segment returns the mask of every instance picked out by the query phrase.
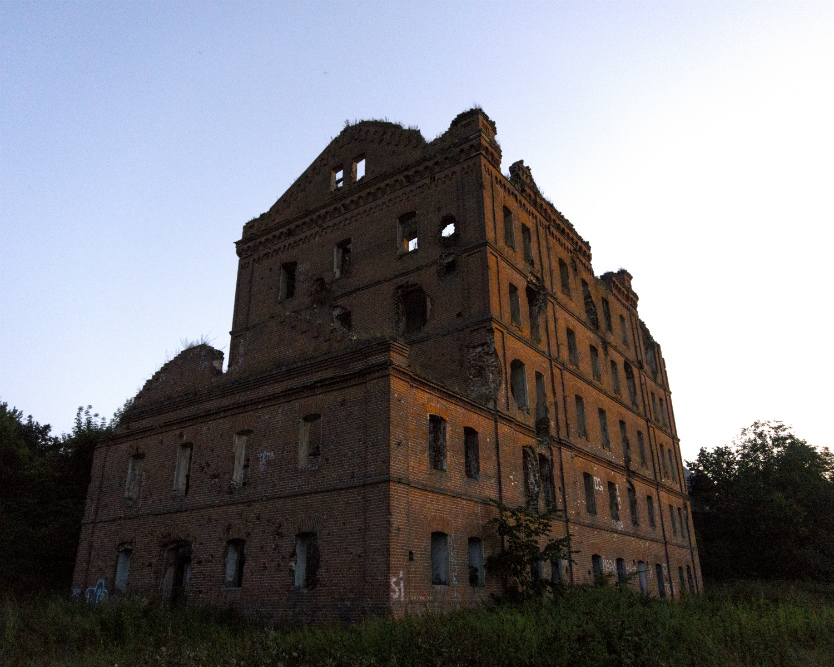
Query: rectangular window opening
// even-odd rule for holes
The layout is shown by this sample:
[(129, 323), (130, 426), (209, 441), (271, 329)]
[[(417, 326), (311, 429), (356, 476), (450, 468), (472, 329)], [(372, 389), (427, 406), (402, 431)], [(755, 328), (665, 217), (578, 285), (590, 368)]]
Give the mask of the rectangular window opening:
[(345, 239), (334, 246), (334, 276), (337, 278), (350, 275), (352, 266), (351, 261), (351, 239)]
[(575, 403), (577, 426), (577, 436), (587, 438), (588, 437), (586, 420), (585, 416), (584, 401), (582, 397), (578, 395), (575, 395)]
[(318, 546), (317, 534), (314, 532), (299, 533), (296, 537), (296, 546), (295, 579), (294, 584), (296, 588), (303, 589), (312, 589), (316, 587), (317, 583), (317, 578), (320, 562), (320, 554)]
[(503, 207), (504, 229), (505, 244), (511, 248), (515, 249), (514, 224), (512, 212), (506, 206)]
[(433, 532), (431, 535), (431, 580), (433, 585), (449, 586), (449, 560), (448, 535), (442, 532)]
[(590, 354), (593, 378), (598, 381), (601, 381), (601, 373), (598, 349), (592, 345), (588, 348), (590, 349)]
[(365, 174), (365, 156), (361, 156), (353, 159), (352, 170), (352, 178), (353, 182), (357, 182), (364, 178)]
[(598, 413), (601, 443), (602, 447), (610, 450), (610, 439), (607, 421), (607, 415), (604, 409), (598, 408)]
[(609, 303), (607, 299), (603, 298), (601, 300), (604, 320), (607, 331), (613, 332), (613, 328)]
[(586, 510), (588, 514), (595, 515), (597, 514), (595, 499), (594, 477), (590, 473), (584, 472), (583, 475), (583, 481), (585, 494)]
[(479, 453), (479, 439), (478, 432), (471, 428), (465, 426), (464, 431), (465, 461), (465, 473), (468, 478), (478, 480), (480, 476)]
[(546, 387), (544, 375), (536, 370), (535, 374), (536, 396), (536, 432), (538, 436), (543, 436), (549, 434), (550, 430), (549, 412), (548, 409)]
[(529, 265), (534, 263), (531, 239), (531, 232), (528, 226), (522, 224), (521, 228), (522, 230), (522, 236), (524, 259)]
[(336, 166), (331, 171), (331, 191), (339, 189), (343, 187), (344, 183), (344, 170), (342, 166)]
[(436, 415), (429, 415), (429, 450), (430, 464), (433, 469), (444, 471), (446, 470), (447, 451), (446, 434), (446, 421), (442, 418)]
[(509, 298), (511, 323), (518, 327), (521, 327), (520, 306), (520, 300), (518, 288), (514, 285), (510, 283), (509, 286)]
[(656, 524), (654, 508), (654, 502), (652, 496), (648, 495), (646, 499), (647, 501), (647, 512), (649, 523), (651, 529), (656, 529)]
[(485, 584), (484, 559), (482, 540), (476, 537), (469, 537), (468, 543), (469, 585), (474, 588), (483, 588)]
[(227, 543), (226, 559), (225, 576), (224, 583), (226, 587), (242, 587), (242, 581), (244, 561), (244, 540), (237, 539), (231, 540)]
[(248, 481), (249, 463), (249, 458), (247, 450), (247, 443), (249, 435), (248, 431), (235, 434), (233, 442), (234, 466), (233, 464), (232, 485), (235, 487), (240, 487)]
[(320, 414), (310, 414), (303, 417), (299, 423), (299, 469), (305, 469), (317, 466), (321, 455), (322, 433), (322, 422)]
[(404, 254), (412, 252), (418, 249), (418, 224), (416, 212), (410, 212), (398, 218), (398, 237), (399, 253)]
[(144, 468), (144, 454), (134, 454), (129, 460), (125, 491), (125, 498), (134, 501), (138, 501), (140, 494), (141, 487)]
[(614, 482), (608, 481), (609, 506), (611, 519), (618, 522), (620, 519), (618, 494), (616, 485)]
[(190, 487), (190, 476), (193, 448), (192, 443), (184, 443), (178, 446), (175, 472), (174, 489), (175, 492), (183, 495), (187, 495)]
[(567, 327), (568, 358), (571, 364), (577, 367), (579, 366), (578, 351), (575, 332), (571, 329)]
[(296, 288), (296, 272), (297, 262), (289, 262), (281, 265), (280, 269), (279, 288), (279, 300), (283, 301), (291, 299), (295, 296)]
[(569, 272), (568, 265), (561, 257), (558, 261), (559, 265), (561, 288), (562, 292), (570, 298), (571, 294)]
[(621, 387), (620, 380), (617, 363), (612, 359), (610, 363), (613, 390), (616, 395), (621, 395)]
[(129, 577), (130, 562), (132, 554), (132, 549), (128, 546), (124, 546), (119, 549), (117, 560), (117, 565), (114, 586), (115, 590), (123, 594), (127, 592)]

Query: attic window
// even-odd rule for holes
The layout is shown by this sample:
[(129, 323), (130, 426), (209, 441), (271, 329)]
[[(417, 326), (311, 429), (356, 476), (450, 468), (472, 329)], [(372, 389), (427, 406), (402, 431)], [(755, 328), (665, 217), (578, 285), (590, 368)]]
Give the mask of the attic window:
[(363, 155), (354, 159), (352, 167), (352, 172), (353, 182), (357, 182), (364, 178), (365, 174), (365, 159)]
[(405, 254), (418, 250), (418, 228), (416, 212), (410, 212), (400, 217), (398, 221), (398, 232), (399, 250), (400, 254)]
[(335, 190), (343, 187), (344, 183), (344, 171), (343, 167), (339, 166), (340, 167), (334, 167), (331, 172), (331, 190)]

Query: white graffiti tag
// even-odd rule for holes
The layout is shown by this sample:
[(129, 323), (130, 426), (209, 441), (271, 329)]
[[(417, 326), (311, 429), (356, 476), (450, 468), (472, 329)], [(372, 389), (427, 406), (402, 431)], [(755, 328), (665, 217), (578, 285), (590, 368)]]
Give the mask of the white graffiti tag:
[(403, 571), (400, 571), (399, 576), (395, 576), (390, 578), (391, 590), (391, 600), (405, 600), (404, 587), (404, 576)]

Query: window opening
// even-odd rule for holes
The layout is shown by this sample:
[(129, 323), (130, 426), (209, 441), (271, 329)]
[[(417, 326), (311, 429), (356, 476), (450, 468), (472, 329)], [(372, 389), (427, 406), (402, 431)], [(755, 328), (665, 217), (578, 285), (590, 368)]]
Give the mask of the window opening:
[(130, 562), (132, 554), (132, 548), (129, 546), (121, 546), (118, 551), (116, 573), (114, 585), (115, 590), (123, 594), (127, 591), (129, 576)]
[(684, 576), (684, 571), (682, 566), (679, 566), (678, 571), (679, 569), (679, 580), (680, 586), (679, 590), (681, 595), (687, 590), (685, 581)]
[(622, 449), (623, 449), (624, 462), (626, 467), (630, 467), (631, 459), (630, 442), (627, 435), (627, 429), (625, 421), (619, 419), (619, 425)]
[(656, 576), (657, 580), (658, 592), (660, 598), (666, 598), (666, 591), (664, 581), (664, 577), (662, 565), (658, 563), (656, 566)]
[(662, 398), (658, 398), (660, 417), (660, 421), (664, 427), (668, 424), (666, 419), (664, 401)]
[(299, 469), (305, 469), (316, 466), (320, 460), (322, 439), (322, 422), (320, 414), (310, 414), (303, 417), (299, 423)]
[(232, 485), (235, 487), (240, 487), (248, 481), (249, 465), (249, 459), (247, 451), (247, 442), (250, 431), (243, 431), (235, 434), (233, 442), (234, 466), (233, 464)]
[(609, 481), (608, 483), (609, 505), (610, 513), (612, 520), (616, 521), (620, 520), (618, 495), (617, 490), (617, 485), (613, 482)]
[(624, 365), (629, 396), (632, 405), (639, 408), (637, 396), (637, 392), (634, 373), (630, 364), (624, 361)]
[(673, 449), (670, 447), (667, 451), (668, 453), (669, 463), (671, 471), (672, 480), (677, 482), (677, 471), (676, 458), (673, 453)]
[(695, 593), (694, 583), (693, 580), (692, 571), (689, 565), (687, 565), (686, 568), (688, 585), (690, 593), (693, 594)]
[(529, 447), (522, 448), (523, 470), (525, 489), (525, 495), (526, 503), (535, 509), (538, 503), (539, 491), (539, 474), (536, 455)]
[(539, 560), (531, 562), (530, 567), (531, 579), (534, 581), (538, 581), (543, 578), (542, 571), (542, 561)]
[(557, 261), (559, 261), (559, 266), (561, 286), (563, 293), (570, 297), (571, 295), (569, 273), (568, 267), (565, 261), (561, 258)]
[(594, 346), (592, 344), (589, 349), (590, 349), (590, 354), (593, 378), (598, 381), (601, 381), (601, 374), (598, 349)]
[(556, 508), (556, 498), (553, 465), (552, 460), (543, 454), (538, 454), (539, 467), (539, 475), (544, 498), (545, 508), (549, 511)]
[(548, 411), (546, 388), (544, 375), (536, 370), (535, 375), (536, 397), (536, 432), (538, 436), (543, 436), (549, 434), (550, 430), (550, 425)]
[(678, 518), (682, 537), (686, 537), (687, 529), (688, 531), (688, 526), (681, 508), (678, 508), (677, 513), (678, 511)]
[(578, 395), (575, 395), (575, 403), (577, 426), (577, 436), (588, 438), (586, 420), (585, 416), (584, 401), (582, 397)]
[(539, 293), (534, 289), (528, 286), (526, 289), (526, 294), (528, 309), (528, 317), (530, 325), (530, 337), (536, 343), (540, 342), (539, 309)]
[(630, 509), (631, 519), (632, 525), (636, 527), (639, 525), (639, 514), (636, 491), (632, 483), (628, 482), (627, 491)]
[(175, 471), (174, 491), (183, 495), (187, 495), (190, 484), (190, 475), (193, 447), (192, 443), (183, 443), (178, 447)]
[(504, 227), (505, 244), (511, 248), (515, 249), (514, 227), (513, 214), (506, 206), (503, 207)]
[(583, 475), (583, 480), (585, 493), (586, 509), (588, 514), (595, 515), (597, 514), (595, 499), (594, 477), (590, 473), (584, 472)]
[(647, 511), (649, 523), (651, 529), (656, 529), (656, 523), (654, 509), (654, 502), (652, 496), (648, 495), (646, 501), (647, 499)]
[(518, 327), (521, 327), (520, 308), (520, 301), (518, 289), (516, 286), (510, 283), (509, 286), (509, 298), (511, 322)]
[(522, 237), (524, 258), (527, 263), (532, 264), (534, 263), (533, 256), (531, 238), (531, 230), (525, 225), (523, 223), (521, 227), (522, 231)]
[(646, 564), (642, 561), (638, 561), (637, 566), (639, 589), (641, 594), (646, 595), (648, 594), (648, 587), (646, 569)]
[(126, 480), (125, 497), (132, 501), (139, 501), (144, 465), (145, 454), (135, 454), (129, 458), (128, 472)]
[(562, 582), (564, 578), (563, 571), (563, 564), (561, 559), (555, 559), (550, 561), (551, 569), (551, 580), (554, 582)]
[(344, 171), (343, 167), (339, 166), (335, 167), (331, 170), (331, 190), (340, 189), (344, 184)]
[(442, 418), (436, 415), (429, 415), (429, 448), (430, 464), (433, 469), (444, 471), (446, 470), (447, 449), (446, 440), (446, 421)]
[(428, 308), (428, 298), (420, 286), (402, 290), (400, 297), (401, 325), (404, 334), (414, 333), (422, 329), (427, 324)]
[(640, 458), (641, 466), (648, 467), (648, 464), (645, 446), (643, 433), (641, 431), (637, 431), (638, 446)]
[(603, 298), (601, 300), (604, 320), (607, 331), (613, 332), (613, 328), (609, 303), (607, 299)]
[(226, 587), (242, 587), (243, 568), (245, 559), (244, 554), (244, 540), (238, 539), (227, 541), (226, 554), (226, 562), (224, 583)]
[(656, 399), (654, 392), (650, 392), (650, 399), (653, 417), (655, 421), (659, 421), (658, 414), (658, 409)]
[(524, 363), (515, 358), (511, 363), (511, 393), (519, 409), (525, 410), (529, 407), (527, 387), (526, 369)]
[(320, 552), (318, 547), (317, 536), (316, 532), (306, 532), (297, 534), (296, 539), (295, 588), (303, 589), (314, 589), (317, 584), (317, 575), (320, 564)]
[(357, 182), (361, 180), (365, 175), (365, 170), (366, 162), (364, 156), (360, 156), (353, 160), (352, 171), (352, 178), (353, 182)]
[(613, 359), (610, 362), (613, 390), (615, 394), (620, 395), (621, 393), (621, 387), (620, 380), (617, 363)]
[(594, 580), (594, 584), (599, 586), (604, 584), (603, 573), (603, 565), (601, 556), (598, 554), (592, 554), (592, 569)]
[(336, 278), (350, 275), (352, 267), (351, 248), (352, 243), (351, 239), (346, 239), (334, 245), (334, 274)]
[(669, 512), (672, 530), (675, 537), (678, 533), (676, 519), (675, 515), (674, 508), (670, 503), (669, 506)]
[(607, 421), (607, 416), (605, 410), (601, 408), (598, 409), (598, 414), (600, 429), (601, 445), (602, 443), (603, 448), (610, 450), (610, 440)]
[(410, 212), (398, 218), (398, 236), (399, 252), (403, 255), (418, 249), (418, 224), (416, 212)]
[(596, 329), (599, 329), (599, 324), (596, 306), (590, 291), (588, 283), (583, 278), (582, 282), (583, 298), (585, 309), (586, 317), (591, 325)]
[(470, 537), (468, 540), (469, 583), (471, 587), (478, 588), (483, 588), (485, 584), (484, 561), (482, 539), (475, 537)]
[(623, 558), (616, 558), (616, 566), (618, 581), (619, 583), (623, 584), (627, 583), (628, 579), (625, 561)]
[(448, 238), (452, 236), (456, 233), (456, 229), (455, 222), (454, 218), (449, 219), (445, 217), (441, 222), (442, 227), (441, 232), (441, 237)]
[(660, 451), (660, 456), (662, 465), (663, 475), (665, 478), (669, 478), (669, 472), (667, 464), (666, 453), (665, 449), (662, 445), (659, 447)]
[(289, 262), (281, 265), (280, 270), (279, 300), (284, 301), (294, 297), (296, 289), (296, 272), (297, 262)]
[(568, 356), (570, 363), (575, 366), (579, 367), (578, 351), (575, 334), (573, 330), (567, 327)]
[(621, 338), (623, 345), (628, 346), (629, 342), (628, 330), (625, 318), (622, 314), (619, 316), (621, 331)]
[(169, 546), (165, 551), (165, 572), (162, 586), (163, 600), (174, 604), (186, 599), (191, 573), (191, 543), (178, 542)]
[(433, 585), (449, 585), (449, 566), (448, 535), (442, 532), (432, 532), (431, 537), (431, 576)]
[(335, 323), (344, 330), (349, 332), (352, 331), (352, 318), (351, 311), (345, 309), (341, 307), (336, 307), (333, 311)]

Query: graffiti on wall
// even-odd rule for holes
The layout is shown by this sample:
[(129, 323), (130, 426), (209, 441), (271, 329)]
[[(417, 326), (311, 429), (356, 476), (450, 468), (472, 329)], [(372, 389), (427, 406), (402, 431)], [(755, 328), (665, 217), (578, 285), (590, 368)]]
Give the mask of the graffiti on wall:
[(391, 599), (405, 601), (404, 584), (404, 576), (403, 571), (400, 571), (398, 576), (391, 577), (390, 581), (391, 587)]
[(266, 465), (266, 461), (275, 459), (273, 451), (263, 451), (258, 454), (259, 464), (259, 471), (265, 471)]
[(108, 597), (108, 593), (105, 580), (101, 577), (97, 582), (95, 586), (87, 588), (85, 595), (87, 603), (95, 605), (107, 599)]

